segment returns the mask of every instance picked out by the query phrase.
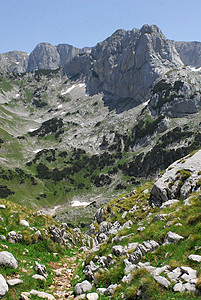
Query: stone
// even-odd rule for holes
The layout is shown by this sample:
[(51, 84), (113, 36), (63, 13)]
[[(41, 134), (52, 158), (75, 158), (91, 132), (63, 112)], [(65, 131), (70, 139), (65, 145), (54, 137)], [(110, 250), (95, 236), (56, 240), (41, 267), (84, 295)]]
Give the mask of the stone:
[(195, 293), (196, 292), (196, 288), (195, 284), (192, 284), (188, 282), (188, 283), (183, 284), (184, 291), (190, 292), (194, 292)]
[(171, 283), (164, 277), (155, 275), (154, 278), (158, 283), (166, 288), (168, 288)]
[(138, 242), (134, 242), (132, 243), (128, 243), (126, 247), (127, 252), (128, 251), (133, 250), (134, 251), (137, 247), (139, 244)]
[(104, 222), (104, 213), (103, 208), (99, 208), (96, 213), (94, 217), (94, 221), (96, 221), (100, 224), (103, 220)]
[(97, 237), (97, 239), (100, 244), (107, 240), (108, 238), (108, 236), (104, 233), (100, 233)]
[(183, 274), (181, 277), (181, 278), (187, 282), (192, 283), (196, 283), (197, 281), (197, 271), (189, 267), (181, 266), (181, 270)]
[(185, 238), (173, 232), (169, 231), (166, 235), (165, 238), (165, 242), (164, 244), (176, 243), (179, 242), (179, 241), (184, 239)]
[(111, 284), (106, 290), (104, 293), (105, 296), (111, 296), (114, 292), (117, 286), (117, 284)]
[(18, 267), (18, 263), (14, 256), (13, 255), (13, 254), (7, 251), (4, 251), (0, 252), (0, 266), (8, 266), (12, 268), (16, 268)]
[(11, 279), (7, 280), (7, 282), (9, 286), (13, 286), (23, 283), (23, 280), (17, 278), (15, 279)]
[(29, 222), (25, 220), (21, 220), (20, 223), (20, 225), (27, 227), (29, 227)]
[(123, 220), (126, 216), (127, 214), (127, 211), (124, 211), (122, 215)]
[(2, 204), (0, 205), (0, 209), (6, 209), (6, 206)]
[(6, 237), (4, 235), (0, 235), (0, 239), (2, 240), (6, 240)]
[(130, 272), (126, 277), (125, 275), (122, 279), (122, 282), (129, 284), (130, 284), (133, 278), (133, 276)]
[(128, 229), (131, 228), (129, 227), (133, 225), (133, 222), (130, 220), (127, 221), (127, 222), (122, 225), (122, 229), (126, 229), (124, 228)]
[(82, 294), (74, 298), (71, 299), (78, 300), (85, 299), (86, 298), (86, 294)]
[(4, 296), (8, 291), (8, 286), (4, 277), (2, 277), (4, 276), (0, 274), (0, 298)]
[(130, 272), (135, 271), (137, 270), (137, 265), (130, 263), (128, 266), (127, 264), (124, 270), (124, 272), (127, 276)]
[(111, 227), (111, 224), (105, 221), (104, 221), (100, 223), (100, 226), (99, 233), (107, 233)]
[(116, 256), (122, 256), (126, 254), (126, 251), (124, 247), (120, 245), (116, 245), (112, 247), (112, 253)]
[(7, 236), (8, 243), (9, 242), (14, 244), (15, 243), (19, 243), (21, 242), (23, 237), (22, 236), (21, 234), (17, 233), (14, 231), (10, 231)]
[[(180, 198), (186, 199), (191, 192), (196, 191), (196, 183), (199, 178), (198, 173), (200, 170), (201, 150), (198, 150), (194, 155), (185, 157), (181, 161), (181, 159), (176, 161), (168, 167), (165, 172), (154, 184), (150, 192), (150, 203), (155, 205), (160, 206), (165, 202), (166, 202), (170, 199), (174, 199), (179, 195)], [(181, 183), (181, 175), (180, 170), (187, 170), (189, 175), (186, 179), (182, 181), (182, 186)]]
[(96, 290), (98, 294), (103, 295), (104, 295), (104, 294), (106, 290), (106, 288), (97, 288), (97, 290)]
[(176, 204), (179, 203), (179, 200), (175, 199), (170, 199), (172, 200), (169, 200), (165, 202), (161, 205), (160, 210), (167, 207), (171, 207)]
[(46, 282), (46, 278), (44, 276), (37, 274), (35, 274), (31, 277), (34, 279)]
[(190, 254), (188, 257), (189, 259), (197, 262), (201, 262), (201, 256), (199, 255)]
[(141, 232), (146, 228), (144, 226), (141, 226), (137, 228), (138, 233), (139, 232)]
[(173, 291), (176, 292), (183, 292), (185, 289), (182, 283), (180, 282), (178, 283), (176, 283), (173, 288)]
[(86, 297), (88, 300), (97, 300), (99, 298), (98, 294), (94, 292), (95, 293), (88, 293)]
[(86, 280), (82, 281), (84, 282), (78, 283), (76, 284), (74, 290), (75, 295), (80, 295), (87, 292), (90, 292), (92, 288), (92, 286), (90, 282)]
[(48, 276), (45, 265), (42, 265), (36, 261), (35, 262), (34, 267), (37, 273), (40, 275), (44, 276), (46, 279)]
[(182, 272), (180, 268), (178, 267), (176, 268), (170, 272), (167, 273), (168, 278), (172, 281), (176, 281), (182, 274)]
[(40, 298), (42, 298), (50, 300), (56, 300), (54, 296), (48, 293), (39, 291), (32, 289), (29, 294), (31, 295), (35, 295), (39, 297)]
[(156, 275), (156, 276), (161, 274), (161, 273), (166, 271), (171, 267), (168, 265), (166, 265), (161, 267), (155, 268), (155, 270), (151, 272), (152, 275)]

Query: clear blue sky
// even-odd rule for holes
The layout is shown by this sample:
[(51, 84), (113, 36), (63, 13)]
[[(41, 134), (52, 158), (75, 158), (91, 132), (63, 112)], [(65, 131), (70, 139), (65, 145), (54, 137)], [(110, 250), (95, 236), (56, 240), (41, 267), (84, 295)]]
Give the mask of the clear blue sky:
[(108, 37), (116, 30), (121, 28), (128, 30), (134, 28), (140, 28), (144, 24), (154, 24), (160, 27), (162, 31), (168, 39), (191, 41), (201, 41), (201, 0), (0, 0), (0, 53), (15, 50), (19, 50), (27, 52), (31, 52), (36, 45), (41, 42), (49, 42), (56, 45), (60, 43), (67, 43), (77, 47), (92, 46)]

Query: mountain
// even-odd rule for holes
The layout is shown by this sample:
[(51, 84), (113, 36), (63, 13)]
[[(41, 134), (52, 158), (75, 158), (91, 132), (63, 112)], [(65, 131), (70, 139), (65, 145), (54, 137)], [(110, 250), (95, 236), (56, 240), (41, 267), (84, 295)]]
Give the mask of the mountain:
[(191, 66), (195, 68), (200, 68), (201, 66), (201, 42), (183, 42), (173, 41), (173, 43), (181, 58), (181, 59), (185, 65), (187, 65)]
[(91, 51), (89, 47), (87, 47), (80, 49), (67, 44), (60, 44), (56, 46), (49, 43), (39, 43), (30, 54), (24, 52), (18, 51), (13, 51), (1, 54), (0, 55), (0, 72), (4, 71), (18, 73), (31, 72), (35, 70), (42, 69), (56, 69), (61, 67), (75, 56), (81, 54)]
[(85, 49), (59, 69), (55, 68), (70, 55), (75, 55), (75, 50), (71, 46), (43, 44), (38, 45), (30, 55), (27, 64), (33, 59), (31, 65), (35, 64), (36, 68), (43, 65), (45, 69), (22, 73), (4, 72), (0, 74), (0, 115), (1, 119), (0, 136), (0, 196), (25, 204), (34, 209), (36, 205), (72, 226), (87, 227), (95, 210), (120, 192), (141, 184), (147, 178), (153, 178), (174, 161), (201, 147), (200, 125), (201, 103), (200, 85), (201, 73), (183, 64), (172, 42), (168, 41), (158, 27), (145, 25), (140, 29), (130, 31), (118, 30), (111, 36), (91, 49)]
[(114, 105), (117, 109), (118, 103), (122, 106), (124, 102), (126, 107), (131, 108), (128, 102), (132, 102), (132, 106), (140, 104), (149, 98), (148, 92), (150, 87), (157, 78), (171, 69), (181, 67), (183, 64), (177, 52), (172, 44), (165, 37), (157, 26), (153, 26), (144, 25), (140, 30), (134, 29), (132, 31), (118, 30), (109, 38), (93, 47), (90, 54), (86, 54), (81, 57), (76, 57), (64, 66), (64, 72), (71, 78), (86, 77), (87, 91), (91, 95), (103, 92), (105, 100), (111, 105), (111, 109), (114, 109), (112, 100), (115, 100)]

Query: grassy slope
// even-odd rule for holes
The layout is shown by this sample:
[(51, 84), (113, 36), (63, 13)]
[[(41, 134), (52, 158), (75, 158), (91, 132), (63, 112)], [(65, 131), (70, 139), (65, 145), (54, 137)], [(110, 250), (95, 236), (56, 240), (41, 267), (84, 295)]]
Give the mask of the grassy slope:
[[(195, 246), (201, 246), (201, 222), (200, 197), (199, 193), (192, 194), (192, 206), (184, 206), (182, 201), (170, 208), (167, 208), (160, 211), (158, 208), (152, 208), (148, 206), (149, 193), (144, 194), (143, 190), (152, 185), (148, 184), (145, 186), (137, 189), (136, 195), (120, 200), (116, 198), (108, 203), (105, 207), (105, 211), (106, 221), (113, 222), (117, 220), (121, 223), (127, 220), (132, 220), (133, 224), (129, 229), (125, 229), (118, 233), (119, 236), (133, 235), (117, 243), (124, 246), (132, 242), (142, 242), (151, 239), (156, 241), (161, 245), (154, 253), (148, 253), (142, 258), (141, 262), (150, 262), (153, 267), (160, 267), (164, 265), (169, 265), (171, 270), (177, 267), (184, 266), (188, 266), (197, 270), (199, 280), (197, 286), (200, 290), (200, 282), (201, 278), (200, 263), (195, 262), (188, 260), (188, 255), (193, 254), (201, 255), (201, 249), (195, 250)], [(142, 299), (201, 299), (201, 297), (190, 293), (172, 293), (173, 284), (167, 289), (161, 287), (146, 270), (140, 269), (133, 273), (133, 281), (129, 284), (120, 282), (124, 275), (124, 270), (125, 266), (123, 262), (124, 257), (116, 258), (115, 266), (101, 272), (96, 277), (96, 287), (105, 287), (115, 283), (120, 284), (113, 296), (116, 299), (122, 299), (121, 292), (125, 295), (127, 299), (136, 299), (137, 292), (140, 288), (143, 293)], [(99, 251), (89, 255), (86, 259), (86, 264), (93, 260), (96, 264), (96, 255), (101, 256), (106, 256), (112, 252), (111, 249), (115, 244), (111, 239), (115, 236), (110, 236), (106, 243), (103, 243)], [(175, 244), (163, 245), (166, 233), (170, 231), (174, 232), (184, 237), (185, 239)], [(134, 214), (128, 213), (125, 219), (121, 218), (123, 212), (131, 208), (136, 204), (140, 207)], [(152, 222), (155, 215), (164, 213), (169, 215), (163, 220)], [(146, 227), (142, 232), (138, 232), (137, 229), (140, 225)], [(110, 212), (115, 212), (116, 216), (111, 219), (109, 218)], [(81, 274), (83, 268), (77, 270), (77, 274)], [(98, 231), (99, 226), (96, 222), (95, 226)], [(103, 295), (101, 299), (107, 299)], [(160, 274), (166, 277), (165, 273)], [(177, 225), (180, 222), (182, 226)]]

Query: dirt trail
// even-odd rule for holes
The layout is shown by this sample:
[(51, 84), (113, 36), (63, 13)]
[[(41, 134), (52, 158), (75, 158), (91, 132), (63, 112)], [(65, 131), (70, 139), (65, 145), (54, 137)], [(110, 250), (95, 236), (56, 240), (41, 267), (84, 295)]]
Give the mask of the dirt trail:
[(53, 278), (53, 282), (51, 286), (49, 287), (49, 291), (53, 294), (56, 299), (63, 300), (70, 299), (74, 299), (73, 293), (74, 292), (70, 291), (71, 286), (70, 282), (74, 274), (74, 272), (78, 263), (82, 261), (83, 259), (84, 254), (82, 253), (80, 254), (76, 254), (72, 257), (67, 256), (59, 262), (51, 262), (49, 265), (51, 269), (55, 272), (55, 277)]

